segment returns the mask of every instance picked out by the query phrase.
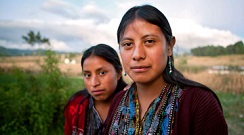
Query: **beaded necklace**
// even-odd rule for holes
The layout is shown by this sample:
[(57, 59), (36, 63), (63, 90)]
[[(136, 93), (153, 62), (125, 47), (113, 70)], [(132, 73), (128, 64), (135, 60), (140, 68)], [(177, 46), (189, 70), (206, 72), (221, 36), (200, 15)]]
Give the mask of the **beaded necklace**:
[[(141, 135), (142, 133), (142, 126), (143, 128), (142, 123), (143, 123), (147, 120), (148, 121), (154, 117), (155, 113), (155, 111), (153, 114), (153, 110), (157, 109), (155, 108), (161, 103), (159, 103), (163, 97), (164, 94), (167, 86), (167, 84), (166, 84), (161, 92), (159, 97), (153, 100), (154, 101), (150, 104), (148, 109), (143, 117), (141, 123), (140, 120), (140, 108), (138, 95), (136, 87), (135, 86), (135, 90), (134, 91), (137, 98), (136, 99), (136, 121), (137, 127), (136, 125), (136, 130), (135, 134), (137, 134)], [(147, 117), (146, 119), (146, 114), (147, 114), (150, 113), (148, 114), (152, 116), (150, 117), (151, 116)], [(145, 128), (147, 131), (146, 127)]]
[(172, 131), (172, 128), (174, 121), (175, 112), (178, 105), (178, 97), (181, 95), (179, 94), (182, 89), (181, 89), (176, 85), (171, 84), (167, 84), (163, 90), (162, 91), (158, 98), (155, 99), (150, 105), (148, 109), (143, 117), (141, 121), (140, 120), (140, 110), (138, 97), (137, 92), (135, 85), (134, 83), (131, 88), (126, 92), (115, 113), (112, 122), (110, 129), (109, 134), (115, 135), (119, 134), (130, 135), (134, 134), (138, 135), (157, 134), (169, 135)]

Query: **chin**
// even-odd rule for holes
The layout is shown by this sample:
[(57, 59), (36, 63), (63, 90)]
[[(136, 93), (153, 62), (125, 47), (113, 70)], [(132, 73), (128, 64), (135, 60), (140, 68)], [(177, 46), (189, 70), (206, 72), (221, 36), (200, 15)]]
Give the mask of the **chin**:
[(141, 78), (143, 77), (140, 77), (132, 79), (135, 83), (148, 83), (149, 81), (149, 80), (145, 78), (147, 77)]
[(106, 100), (106, 98), (99, 96), (93, 96), (93, 98), (97, 101), (102, 101)]
[(149, 79), (146, 79), (149, 77), (144, 74), (133, 74), (128, 76), (135, 82), (139, 82), (143, 81), (143, 82)]

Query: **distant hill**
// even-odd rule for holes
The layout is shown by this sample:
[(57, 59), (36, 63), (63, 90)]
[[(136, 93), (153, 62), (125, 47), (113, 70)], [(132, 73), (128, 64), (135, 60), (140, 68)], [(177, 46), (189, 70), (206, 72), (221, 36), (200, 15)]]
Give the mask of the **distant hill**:
[(31, 55), (36, 52), (38, 51), (36, 50), (29, 50), (15, 49), (7, 48), (0, 46), (0, 56), (20, 56)]
[[(29, 50), (19, 49), (15, 49), (7, 48), (0, 46), (0, 56), (27, 56), (35, 54), (38, 52), (40, 53), (38, 54), (44, 54), (44, 51), (46, 50), (38, 50), (40, 51), (36, 50)], [(60, 54), (65, 52), (61, 52), (57, 51), (56, 53)]]

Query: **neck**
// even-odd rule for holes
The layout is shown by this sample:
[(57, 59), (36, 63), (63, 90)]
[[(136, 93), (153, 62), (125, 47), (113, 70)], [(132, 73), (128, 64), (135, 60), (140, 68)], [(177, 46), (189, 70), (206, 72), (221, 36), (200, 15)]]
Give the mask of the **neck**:
[(142, 83), (136, 83), (138, 93), (138, 97), (142, 99), (146, 98), (147, 99), (149, 98), (154, 99), (159, 96), (162, 90), (166, 84), (167, 83), (163, 80), (162, 76), (161, 78), (153, 81), (154, 82)]
[(109, 107), (111, 103), (111, 101), (94, 101), (94, 104), (95, 108), (98, 107), (103, 106), (104, 107), (108, 106)]
[(104, 122), (107, 116), (108, 112), (111, 102), (112, 101), (94, 101), (94, 106), (98, 113), (102, 121)]
[(136, 83), (137, 90), (138, 94), (138, 98), (140, 106), (140, 119), (142, 119), (144, 117), (145, 113), (147, 110), (149, 106), (152, 102), (153, 100), (159, 96), (166, 84), (164, 80), (163, 79), (163, 78), (155, 80), (153, 82), (145, 83)]

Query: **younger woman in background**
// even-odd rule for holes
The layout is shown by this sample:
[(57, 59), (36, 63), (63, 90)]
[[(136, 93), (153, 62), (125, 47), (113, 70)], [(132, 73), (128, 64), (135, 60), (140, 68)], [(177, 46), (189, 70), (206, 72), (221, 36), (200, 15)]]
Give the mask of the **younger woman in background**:
[(107, 45), (103, 44), (99, 44), (91, 47), (85, 51), (82, 57), (81, 62), (81, 66), (83, 71), (84, 83), (86, 87), (84, 90), (79, 91), (72, 96), (66, 104), (64, 113), (65, 117), (65, 121), (64, 130), (65, 135), (79, 135), (83, 134), (96, 135), (101, 134), (103, 128), (103, 124), (107, 116), (110, 105), (113, 98), (116, 93), (122, 90), (127, 85), (122, 79), (122, 67), (117, 52), (111, 47)]

